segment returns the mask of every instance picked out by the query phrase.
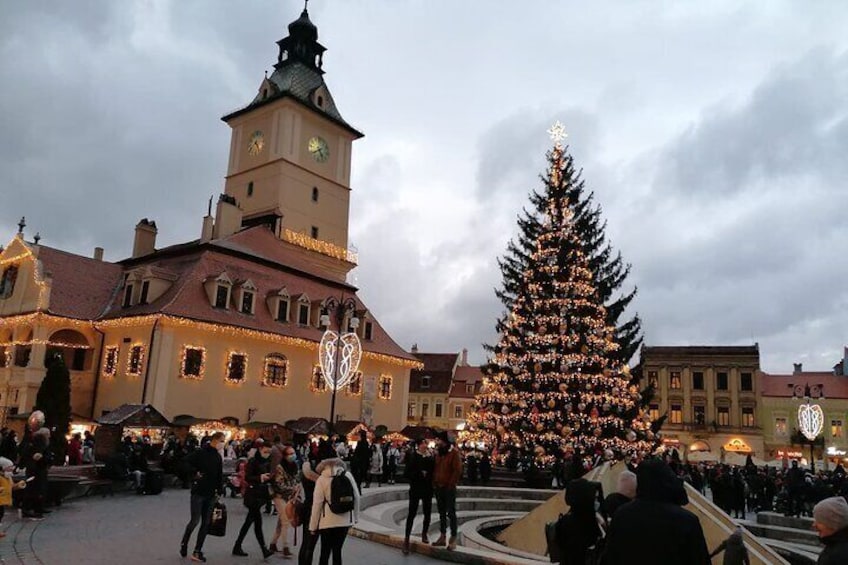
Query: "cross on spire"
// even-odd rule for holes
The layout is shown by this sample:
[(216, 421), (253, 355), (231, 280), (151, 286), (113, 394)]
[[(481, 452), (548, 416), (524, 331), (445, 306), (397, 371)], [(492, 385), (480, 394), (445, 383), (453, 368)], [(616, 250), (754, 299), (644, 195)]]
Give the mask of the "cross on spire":
[(24, 229), (26, 225), (25, 217), (22, 217), (18, 224), (19, 229), (18, 233), (19, 235), (23, 235)]

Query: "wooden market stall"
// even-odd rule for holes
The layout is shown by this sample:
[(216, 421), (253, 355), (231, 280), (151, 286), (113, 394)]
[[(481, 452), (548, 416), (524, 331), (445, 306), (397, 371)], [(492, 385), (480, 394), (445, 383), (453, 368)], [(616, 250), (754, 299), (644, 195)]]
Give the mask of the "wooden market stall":
[(149, 404), (125, 404), (109, 412), (97, 420), (98, 426), (95, 432), (95, 459), (100, 460), (105, 460), (115, 454), (124, 436), (148, 436), (154, 446), (161, 446), (164, 442), (165, 436), (171, 431), (171, 423), (157, 410)]

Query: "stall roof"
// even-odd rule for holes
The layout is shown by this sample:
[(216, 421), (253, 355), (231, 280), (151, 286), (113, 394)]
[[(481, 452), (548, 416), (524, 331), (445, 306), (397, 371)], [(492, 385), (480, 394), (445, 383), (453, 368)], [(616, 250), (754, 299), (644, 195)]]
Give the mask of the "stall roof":
[(302, 417), (296, 420), (291, 420), (286, 422), (285, 427), (297, 434), (312, 434), (327, 435), (329, 432), (329, 424), (327, 420), (323, 418), (309, 417)]
[(119, 425), (127, 427), (171, 427), (170, 422), (157, 410), (152, 406), (148, 404), (124, 404), (106, 414), (96, 421), (102, 425)]
[(401, 435), (411, 439), (435, 439), (439, 429), (427, 426), (405, 426), (400, 432)]
[(286, 427), (278, 423), (274, 422), (270, 422), (252, 421), (253, 422), (248, 422), (240, 426), (241, 428), (249, 430), (252, 429), (262, 429), (264, 428), (279, 427), (281, 428)]

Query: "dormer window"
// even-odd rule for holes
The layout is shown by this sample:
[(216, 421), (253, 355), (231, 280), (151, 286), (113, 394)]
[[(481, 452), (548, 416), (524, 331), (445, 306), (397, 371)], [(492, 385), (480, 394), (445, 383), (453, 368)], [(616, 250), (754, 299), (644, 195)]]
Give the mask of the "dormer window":
[(421, 388), (424, 389), (429, 389), (430, 387), (431, 377), (429, 376), (422, 376), (421, 379)]
[(225, 309), (228, 307), (229, 299), (229, 287), (221, 284), (216, 285), (216, 290), (215, 307), (218, 308)]
[(290, 301), (287, 295), (285, 296), (278, 296), (276, 319), (281, 322), (289, 322), (289, 317)]
[(466, 384), (466, 393), (469, 394), (473, 394), (474, 392), (474, 385), (473, 383), (471, 384)]
[(317, 187), (313, 187), (312, 190), (312, 201), (314, 202), (318, 202), (319, 198), (319, 191)]
[(124, 308), (130, 307), (132, 304), (132, 299), (134, 288), (134, 284), (127, 284), (125, 288), (124, 296), (122, 304)]
[(308, 299), (304, 294), (298, 301), (298, 324), (304, 326), (308, 326), (310, 323), (311, 308), (311, 304)]
[[(323, 103), (324, 101), (323, 97), (319, 95), (317, 98), (317, 104), (319, 107), (323, 107)], [(317, 59), (316, 61), (316, 65), (318, 63)]]
[(142, 282), (141, 293), (139, 301), (139, 304), (148, 304), (148, 299), (150, 287), (150, 280), (146, 280)]
[(253, 181), (249, 181), (247, 187), (247, 196), (250, 197), (253, 195), (254, 191), (254, 185)]
[(366, 321), (364, 325), (364, 339), (369, 341), (372, 340), (373, 334), (373, 323), (369, 321)]
[(253, 314), (254, 302), (254, 292), (244, 290), (242, 291), (241, 312), (245, 314)]

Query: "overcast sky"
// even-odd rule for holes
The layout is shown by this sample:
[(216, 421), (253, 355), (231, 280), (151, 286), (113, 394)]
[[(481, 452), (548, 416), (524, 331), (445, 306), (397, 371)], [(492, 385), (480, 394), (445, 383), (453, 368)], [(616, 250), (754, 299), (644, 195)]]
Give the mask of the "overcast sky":
[[(828, 369), (842, 356), (848, 311), (848, 197), (848, 4), (841, 2), (673, 2), (342, 1), (312, 0), (308, 9), (325, 47), (325, 79), (344, 118), (367, 135), (354, 146), (351, 239), (360, 251), (360, 267), (352, 273), (364, 300), (399, 343), (429, 351), (471, 350), (472, 361), (483, 361), (481, 343), (495, 340), (494, 322), (501, 309), (492, 291), (500, 282), (496, 261), (515, 229), (515, 219), (544, 166), (544, 154), (550, 143), (545, 131), (558, 118), (568, 127), (570, 148), (603, 209), (612, 242), (634, 266), (630, 282), (640, 290), (633, 307), (643, 317), (646, 344), (760, 344), (763, 370), (788, 373), (795, 361), (810, 369)], [(82, 1), (69, 2), (3, 2), (0, 8), (0, 240), (11, 240), (19, 217), (26, 214), (30, 236), (39, 230), (45, 244), (88, 255), (99, 244), (111, 261), (126, 257), (131, 249), (134, 225), (142, 216), (157, 220), (160, 246), (198, 238), (207, 198), (222, 191), (231, 130), (218, 118), (252, 100), (288, 23), (299, 16), (301, 1)]]

